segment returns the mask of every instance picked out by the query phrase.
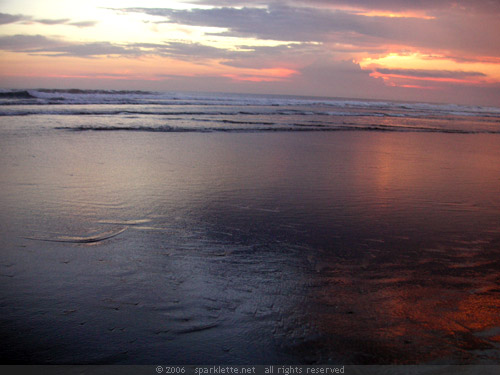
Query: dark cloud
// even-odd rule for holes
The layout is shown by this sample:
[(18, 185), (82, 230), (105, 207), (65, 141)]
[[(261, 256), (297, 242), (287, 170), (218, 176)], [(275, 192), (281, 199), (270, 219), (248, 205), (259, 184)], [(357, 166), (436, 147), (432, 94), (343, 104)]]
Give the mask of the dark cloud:
[(212, 59), (219, 60), (223, 65), (241, 68), (251, 68), (255, 69), (276, 67), (277, 61), (289, 62), (291, 60), (299, 60), (306, 56), (317, 56), (324, 53), (318, 45), (304, 43), (298, 44), (290, 44), (274, 46), (258, 46), (238, 45), (237, 49), (231, 50), (204, 45), (199, 43), (166, 42), (162, 44), (136, 43), (129, 46), (134, 47), (141, 48), (145, 53), (176, 58), (181, 60), (194, 61), (201, 63), (207, 59)]
[(198, 63), (203, 63), (203, 60), (212, 59), (232, 59), (240, 57), (244, 54), (249, 54), (253, 52), (252, 50), (245, 52), (234, 51), (205, 45), (199, 43), (185, 42), (187, 43), (177, 42), (169, 42), (167, 41), (161, 44), (153, 43), (134, 43), (129, 45), (130, 48), (141, 49), (142, 54), (153, 55), (176, 58), (176, 59), (190, 61), (195, 61)]
[(132, 55), (136, 56), (141, 54), (140, 49), (133, 47), (115, 45), (108, 42), (80, 43), (74, 42), (69, 42), (54, 38), (50, 38), (40, 35), (14, 35), (10, 36), (4, 36), (0, 37), (0, 49), (10, 51), (49, 56), (65, 56), (92, 57), (106, 55)]
[(344, 11), (304, 7), (294, 7), (273, 4), (265, 8), (235, 8), (227, 7), (204, 9), (178, 10), (163, 8), (134, 8), (120, 9), (121, 12), (138, 12), (165, 18), (163, 22), (194, 26), (216, 27), (228, 30), (216, 35), (239, 37), (251, 37), (270, 40), (305, 42), (331, 42), (348, 43), (369, 49), (383, 44), (461, 52), (471, 55), (478, 54), (489, 56), (500, 56), (500, 46), (497, 34), (500, 29), (500, 18), (493, 15), (478, 15), (453, 12), (444, 13), (439, 18), (429, 19), (410, 17), (397, 17), (365, 16)]
[(218, 48), (197, 43), (166, 42), (163, 44), (150, 45), (144, 44), (135, 44), (135, 46), (148, 48), (155, 54), (166, 56), (174, 57), (185, 60), (196, 60), (199, 62), (200, 59), (214, 59), (229, 58), (232, 52), (225, 49)]
[(95, 21), (75, 21), (73, 22), (69, 19), (37, 19), (33, 21), (39, 23), (46, 25), (64, 25), (75, 26), (81, 28), (86, 27), (90, 27), (94, 26), (99, 22)]
[(292, 0), (291, 3), (298, 3), (316, 5), (333, 6), (337, 5), (361, 8), (364, 9), (394, 11), (402, 12), (411, 11), (426, 11), (431, 13), (436, 11), (451, 10), (471, 11), (491, 14), (500, 12), (500, 2), (493, 0), (404, 0), (335, 0)]
[(212, 6), (226, 6), (230, 7), (241, 6), (258, 6), (283, 5), (309, 7), (322, 7), (326, 8), (341, 7), (359, 9), (401, 12), (416, 11), (433, 12), (447, 10), (460, 10), (470, 12), (489, 13), (487, 14), (500, 13), (500, 2), (496, 0), (391, 0), (293, 0), (196, 0), (191, 0), (189, 3)]
[(75, 26), (81, 28), (88, 27), (92, 27), (94, 26), (99, 22), (95, 21), (79, 21), (75, 22), (68, 22), (67, 25)]
[(228, 7), (207, 9), (177, 10), (162, 8), (138, 8), (120, 9), (124, 12), (137, 12), (166, 18), (165, 22), (194, 26), (216, 27), (229, 29), (229, 31), (218, 35), (247, 37), (249, 36), (262, 39), (285, 41), (313, 41), (324, 40), (327, 33), (335, 30), (350, 29), (348, 20), (341, 18), (353, 16), (340, 12), (325, 12), (312, 8), (296, 8), (279, 6), (270, 8), (232, 8)]
[(218, 60), (229, 66), (255, 68), (274, 67), (277, 58), (288, 61), (292, 58), (300, 58), (307, 54), (311, 55), (320, 54), (321, 50), (317, 45), (301, 44), (281, 45), (273, 47), (265, 46), (255, 46), (239, 45), (237, 49), (231, 50), (209, 46), (199, 43), (186, 42), (142, 43), (116, 44), (103, 41), (88, 43), (82, 43), (55, 38), (50, 38), (40, 35), (13, 35), (9, 36), (0, 36), (0, 50), (4, 50), (55, 57), (60, 56), (92, 57), (112, 55), (118, 55), (127, 57), (154, 56), (172, 57), (179, 60), (192, 61), (202, 64), (208, 60)]
[(0, 13), (0, 25), (5, 24), (15, 23), (17, 22), (29, 20), (31, 19), (30, 17), (22, 15), (13, 15), (4, 13)]
[(0, 24), (7, 24), (20, 22), (25, 23), (38, 23), (46, 25), (66, 25), (80, 27), (90, 27), (96, 25), (98, 21), (72, 21), (68, 18), (60, 19), (34, 19), (30, 16), (18, 14), (19, 15), (13, 15), (4, 13), (0, 13)]
[(17, 52), (27, 52), (31, 51), (35, 49), (46, 48), (50, 49), (61, 45), (61, 42), (55, 39), (48, 38), (44, 36), (40, 35), (14, 35), (10, 36), (0, 36), (0, 49), (5, 50)]
[(138, 56), (142, 54), (140, 50), (138, 49), (125, 46), (116, 45), (108, 42), (94, 42), (90, 43), (75, 43), (57, 46), (50, 48), (42, 48), (34, 49), (25, 52), (50, 56), (62, 56), (85, 57), (107, 56), (111, 55), (132, 56)]
[(35, 19), (34, 22), (35, 22), (47, 25), (54, 25), (67, 24), (70, 20), (66, 18), (67, 19)]
[[(259, 58), (265, 55), (270, 56), (279, 54), (286, 50), (291, 51), (286, 46), (272, 47), (260, 47), (240, 46), (241, 50), (229, 50), (196, 43), (167, 42), (163, 43), (133, 43), (122, 45), (105, 42), (80, 43), (67, 41), (61, 39), (51, 38), (40, 35), (14, 35), (0, 37), (0, 50), (4, 50), (55, 57), (59, 56), (92, 57), (114, 55), (134, 57), (152, 55), (176, 58), (180, 60), (193, 61), (200, 63), (208, 59), (226, 60), (230, 66), (230, 61), (243, 60), (247, 57)], [(256, 63), (251, 67), (256, 67)], [(239, 65), (235, 62), (234, 66)]]

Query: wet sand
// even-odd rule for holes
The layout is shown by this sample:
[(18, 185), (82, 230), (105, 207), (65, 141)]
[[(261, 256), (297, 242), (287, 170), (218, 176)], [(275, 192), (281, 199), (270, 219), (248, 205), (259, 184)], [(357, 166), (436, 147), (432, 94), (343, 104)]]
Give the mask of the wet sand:
[(154, 364), (499, 364), (500, 352), (500, 137), (496, 135), (467, 135), (369, 132), (242, 134), (98, 132), (49, 132), (38, 134), (8, 134), (1, 138), (0, 219), (0, 330), (3, 340), (0, 355), (3, 363)]

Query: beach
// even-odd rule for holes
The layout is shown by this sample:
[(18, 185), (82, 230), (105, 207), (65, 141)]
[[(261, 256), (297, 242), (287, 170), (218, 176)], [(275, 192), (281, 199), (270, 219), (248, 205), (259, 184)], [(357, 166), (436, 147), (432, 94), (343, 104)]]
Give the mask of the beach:
[(64, 364), (500, 364), (500, 114), (492, 109), (392, 103), (249, 96), (183, 96), (153, 97), (140, 93), (127, 94), (105, 93), (116, 102), (86, 102), (88, 93), (31, 92), (28, 98), (9, 97), (0, 110), (0, 331), (4, 341), (0, 353), (3, 363)]

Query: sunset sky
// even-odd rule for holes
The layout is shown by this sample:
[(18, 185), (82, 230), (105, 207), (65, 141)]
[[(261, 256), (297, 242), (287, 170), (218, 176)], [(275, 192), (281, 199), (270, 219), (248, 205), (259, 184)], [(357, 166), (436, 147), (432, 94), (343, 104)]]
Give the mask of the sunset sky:
[(76, 88), (209, 91), (282, 94), (361, 98), (410, 100), (500, 106), (500, 0), (277, 0), (273, 1), (209, 0), (166, 1), (158, 0), (0, 0), (0, 88)]

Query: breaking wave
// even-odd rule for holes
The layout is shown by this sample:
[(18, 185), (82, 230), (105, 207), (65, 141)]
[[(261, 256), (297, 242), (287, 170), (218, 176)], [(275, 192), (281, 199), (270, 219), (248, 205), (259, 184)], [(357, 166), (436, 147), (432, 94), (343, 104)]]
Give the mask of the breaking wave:
[(0, 92), (0, 99), (30, 99), (35, 98), (37, 97), (32, 95), (27, 91), (11, 91), (7, 92)]
[(468, 106), (448, 104), (410, 103), (403, 102), (265, 95), (133, 91), (125, 90), (38, 89), (34, 90), (0, 90), (0, 117), (36, 116), (40, 124), (55, 124), (51, 129), (79, 131), (131, 131), (164, 132), (244, 132), (267, 131), (374, 131), (431, 132), (467, 134), (485, 133), (490, 134), (500, 134), (500, 108), (494, 107)]
[(225, 126), (201, 127), (182, 127), (165, 125), (159, 126), (87, 126), (65, 127), (58, 127), (55, 129), (78, 132), (92, 131), (101, 132), (126, 131), (133, 132), (148, 132), (175, 133), (194, 132), (198, 133), (221, 132), (324, 132), (347, 131), (372, 131), (395, 132), (425, 132), (436, 133), (459, 134), (500, 134), (500, 130), (480, 130), (474, 131), (470, 130), (448, 129), (425, 127), (410, 127), (378, 125), (377, 124), (367, 125), (348, 124), (342, 125), (320, 125), (298, 124), (291, 125), (271, 124), (261, 124), (255, 123), (254, 126), (224, 127)]
[(363, 109), (400, 110), (402, 114), (410, 112), (430, 112), (463, 115), (487, 115), (500, 116), (500, 108), (495, 107), (467, 106), (451, 104), (410, 103), (390, 101), (361, 100), (287, 96), (240, 94), (190, 93), (140, 91), (136, 90), (93, 90), (71, 89), (39, 89), (35, 90), (6, 90), (0, 91), (0, 99), (29, 99), (28, 101), (22, 100), (16, 103), (9, 102), (10, 105), (15, 104), (23, 105), (30, 104), (148, 104), (171, 105), (205, 105), (210, 106), (214, 105), (227, 106), (272, 106), (276, 107), (289, 106), (312, 107), (357, 108)]

